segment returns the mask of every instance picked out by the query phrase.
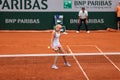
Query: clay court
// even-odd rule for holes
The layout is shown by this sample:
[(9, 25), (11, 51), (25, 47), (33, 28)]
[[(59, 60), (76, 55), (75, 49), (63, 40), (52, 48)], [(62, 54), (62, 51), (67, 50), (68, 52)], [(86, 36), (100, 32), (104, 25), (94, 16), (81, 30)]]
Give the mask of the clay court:
[[(100, 53), (104, 55), (96, 55), (94, 56), (89, 55), (85, 56), (68, 56), (67, 59), (72, 66), (70, 67), (66, 67), (63, 65), (63, 61), (61, 57), (59, 57), (57, 65), (58, 65), (59, 69), (57, 70), (52, 69), (51, 67), (53, 63), (54, 57), (47, 56), (45, 57), (36, 56), (18, 57), (2, 57), (2, 55), (6, 55), (25, 54), (29, 55), (32, 54), (49, 54), (53, 53), (55, 54), (53, 50), (51, 49), (47, 49), (50, 44), (51, 35), (52, 31), (0, 31), (0, 80), (120, 80), (120, 32), (118, 31), (114, 32), (104, 31), (92, 31), (89, 34), (85, 32), (84, 31), (78, 34), (73, 31), (68, 31), (68, 35), (63, 34), (60, 39), (63, 46), (65, 50), (68, 54), (72, 54), (77, 53), (81, 54), (88, 53), (88, 54), (95, 53)], [(106, 53), (117, 53), (117, 55), (105, 55), (103, 54)]]

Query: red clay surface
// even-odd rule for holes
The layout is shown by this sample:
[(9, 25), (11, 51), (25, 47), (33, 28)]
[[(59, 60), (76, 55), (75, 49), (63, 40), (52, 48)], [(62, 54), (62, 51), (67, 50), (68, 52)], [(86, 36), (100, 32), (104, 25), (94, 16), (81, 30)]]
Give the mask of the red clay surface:
[[(68, 60), (72, 66), (70, 67), (65, 67), (63, 63), (63, 61), (61, 57), (59, 57), (57, 65), (58, 65), (59, 69), (57, 70), (51, 69), (51, 67), (53, 63), (54, 57), (22, 57), (18, 58), (16, 57), (12, 57), (10, 58), (0, 58), (0, 80), (87, 80), (81, 69), (78, 66), (78, 65), (73, 58), (74, 57), (67, 57)], [(0, 54), (28, 54), (34, 54), (38, 53), (41, 54), (50, 53), (54, 53), (52, 50), (47, 48), (50, 44), (51, 34), (51, 32), (0, 32)], [(78, 34), (74, 32), (70, 32), (66, 35), (62, 35), (60, 39), (63, 46), (66, 51), (68, 51), (67, 45), (69, 46), (73, 53), (88, 52), (100, 52), (96, 47), (96, 46), (103, 52), (120, 52), (120, 32), (94, 32), (94, 31), (89, 34), (82, 32)], [(90, 80), (120, 80), (120, 71), (119, 71), (103, 56), (76, 56), (77, 59), (79, 63), (82, 67), (87, 76)], [(108, 56), (114, 63), (120, 70), (120, 56), (116, 55), (112, 56)]]

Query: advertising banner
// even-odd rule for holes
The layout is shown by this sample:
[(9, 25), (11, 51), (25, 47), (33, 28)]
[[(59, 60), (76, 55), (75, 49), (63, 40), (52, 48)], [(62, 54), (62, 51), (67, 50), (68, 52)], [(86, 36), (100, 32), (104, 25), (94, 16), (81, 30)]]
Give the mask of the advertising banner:
[(78, 13), (80, 9), (81, 10), (82, 7), (85, 7), (89, 14), (89, 23), (90, 29), (104, 29), (107, 27), (111, 27), (116, 28), (116, 14), (115, 9), (118, 4), (118, 1), (120, 0), (0, 0), (0, 29), (29, 29), (38, 29), (42, 30), (47, 29), (52, 29), (54, 25), (54, 15), (62, 15), (64, 16), (63, 23), (67, 28), (68, 29), (76, 29), (78, 17)]
[(56, 11), (54, 12), (59, 11), (57, 12), (62, 11), (79, 11), (81, 7), (87, 7), (85, 8), (89, 11), (103, 11), (101, 12), (106, 11), (115, 11), (115, 8), (118, 2), (118, 0), (0, 0), (0, 11), (23, 11), (27, 12), (25, 11), (30, 11), (34, 12), (34, 11), (38, 12), (45, 11), (43, 12)]

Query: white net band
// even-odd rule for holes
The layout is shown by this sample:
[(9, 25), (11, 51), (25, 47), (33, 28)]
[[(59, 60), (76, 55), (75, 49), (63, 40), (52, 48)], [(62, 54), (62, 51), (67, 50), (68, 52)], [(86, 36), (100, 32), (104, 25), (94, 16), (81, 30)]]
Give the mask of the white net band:
[(59, 54), (55, 54), (51, 53), (47, 54), (1, 54), (0, 57), (48, 57), (52, 56), (50, 57), (55, 56), (96, 56), (109, 55), (120, 55), (120, 52), (108, 52), (104, 53), (73, 53)]

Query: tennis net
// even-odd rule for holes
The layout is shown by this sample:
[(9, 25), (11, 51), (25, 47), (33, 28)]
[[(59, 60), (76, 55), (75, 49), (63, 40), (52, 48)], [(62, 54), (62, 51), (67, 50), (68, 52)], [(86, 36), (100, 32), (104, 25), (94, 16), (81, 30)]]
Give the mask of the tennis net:
[(120, 52), (107, 52), (103, 53), (72, 53), (60, 54), (48, 53), (50, 54), (45, 53), (43, 54), (37, 53), (39, 54), (22, 54), (24, 53), (20, 54), (1, 54), (0, 57), (44, 57), (48, 56), (46, 57), (57, 56), (99, 56), (110, 55), (108, 56), (113, 55), (120, 55)]
[[(109, 73), (111, 71), (115, 71), (116, 77), (114, 78), (120, 78), (120, 77), (117, 77), (119, 72), (120, 72), (120, 52), (107, 52), (105, 53), (75, 53), (57, 54), (52, 54), (54, 53), (48, 54), (13, 54), (1, 54), (0, 57), (0, 72), (6, 74), (10, 73), (16, 75), (14, 74), (19, 74), (14, 77), (14, 79), (22, 79), (21, 75), (22, 76), (25, 76), (22, 78), (25, 78), (24, 80), (26, 79), (26, 77), (27, 75), (27, 78), (31, 79), (31, 74), (32, 76), (32, 78), (38, 78), (42, 80), (48, 80), (49, 78), (54, 79), (53, 75), (55, 75), (60, 76), (55, 78), (59, 80), (62, 78), (66, 80), (70, 80), (70, 79), (74, 80), (76, 77), (76, 80), (82, 79), (85, 80), (84, 78), (87, 78), (85, 79), (89, 80), (89, 78), (88, 76), (92, 70), (92, 74), (93, 72), (95, 76), (101, 75), (99, 74), (97, 74), (96, 70), (97, 71), (102, 73), (101, 76), (105, 75), (109, 75), (103, 72), (107, 72)], [(57, 71), (57, 74), (51, 67), (53, 64), (54, 60), (57, 55), (59, 57), (56, 63), (59, 68), (60, 71)], [(71, 67), (65, 67), (63, 63), (64, 63), (62, 56), (66, 56), (67, 61), (71, 64)], [(83, 74), (84, 74), (85, 77), (79, 76)], [(46, 76), (47, 73), (48, 77), (48, 78), (43, 76)], [(61, 73), (64, 71), (65, 74)], [(7, 76), (5, 75), (1, 75), (4, 76), (6, 76), (7, 79)], [(112, 78), (111, 76), (108, 78)], [(73, 76), (74, 74), (74, 78)], [(5, 77), (1, 77), (3, 78)], [(68, 76), (69, 75), (71, 76)]]

